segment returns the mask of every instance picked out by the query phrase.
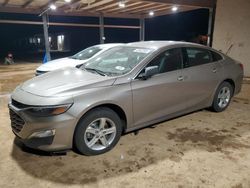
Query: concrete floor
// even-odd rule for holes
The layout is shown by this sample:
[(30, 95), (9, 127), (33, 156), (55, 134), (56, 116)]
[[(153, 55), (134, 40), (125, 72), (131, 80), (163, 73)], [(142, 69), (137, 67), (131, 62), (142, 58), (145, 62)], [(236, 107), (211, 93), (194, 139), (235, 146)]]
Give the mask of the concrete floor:
[(235, 188), (250, 187), (250, 83), (244, 83), (242, 93), (234, 98), (229, 108), (224, 113), (215, 113), (203, 110), (159, 124), (155, 129), (149, 128), (140, 131), (136, 137), (133, 133), (123, 136), (117, 146), (110, 152), (103, 155), (91, 157), (82, 156), (72, 152), (68, 152), (67, 155), (55, 156), (49, 156), (21, 150), (14, 142), (14, 136), (11, 132), (7, 106), (9, 95), (16, 85), (34, 75), (34, 69), (40, 64), (21, 64), (23, 65), (0, 66), (0, 160), (0, 187), (70, 187), (138, 187), (176, 187), (180, 188), (185, 187), (230, 187)]

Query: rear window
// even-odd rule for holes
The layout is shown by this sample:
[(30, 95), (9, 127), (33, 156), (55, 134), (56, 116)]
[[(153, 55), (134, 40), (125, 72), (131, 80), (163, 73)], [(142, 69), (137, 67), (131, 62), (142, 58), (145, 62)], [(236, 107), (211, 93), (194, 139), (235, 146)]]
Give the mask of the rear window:
[(214, 62), (222, 60), (223, 58), (221, 55), (215, 52), (211, 51), (211, 52), (213, 59)]
[(209, 50), (197, 48), (186, 48), (186, 63), (185, 61), (184, 66), (185, 68), (195, 66), (206, 64), (214, 61), (212, 55)]

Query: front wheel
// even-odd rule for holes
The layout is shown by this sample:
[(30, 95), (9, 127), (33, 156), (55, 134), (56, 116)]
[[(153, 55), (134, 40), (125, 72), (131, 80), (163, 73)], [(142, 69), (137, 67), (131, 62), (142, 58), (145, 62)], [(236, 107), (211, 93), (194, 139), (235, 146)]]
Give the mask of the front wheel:
[(223, 82), (218, 88), (215, 94), (212, 107), (212, 110), (216, 112), (221, 112), (225, 110), (228, 106), (231, 100), (233, 93), (233, 88), (231, 84), (227, 82)]
[(102, 107), (103, 108), (98, 108), (90, 111), (81, 119), (76, 128), (74, 136), (74, 145), (78, 151), (82, 154), (87, 155), (96, 155), (104, 153), (112, 149), (116, 145), (120, 138), (122, 130), (122, 123), (118, 115), (111, 109)]

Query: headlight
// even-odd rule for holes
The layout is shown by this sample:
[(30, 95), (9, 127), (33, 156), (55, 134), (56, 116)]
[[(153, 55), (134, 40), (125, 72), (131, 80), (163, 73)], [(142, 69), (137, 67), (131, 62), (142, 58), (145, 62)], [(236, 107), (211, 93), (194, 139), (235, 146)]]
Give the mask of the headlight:
[(41, 117), (52, 116), (59, 115), (66, 112), (72, 105), (73, 104), (65, 104), (67, 105), (51, 106), (35, 107), (30, 108), (26, 110), (25, 111), (29, 114), (33, 116), (37, 116)]

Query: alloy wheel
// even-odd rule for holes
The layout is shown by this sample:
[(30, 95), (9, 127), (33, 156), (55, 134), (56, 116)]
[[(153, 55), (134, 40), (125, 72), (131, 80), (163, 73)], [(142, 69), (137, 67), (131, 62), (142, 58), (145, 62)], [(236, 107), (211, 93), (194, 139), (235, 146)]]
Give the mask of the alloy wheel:
[(221, 108), (225, 108), (228, 104), (230, 101), (231, 95), (230, 88), (226, 87), (225, 87), (221, 88), (221, 89), (218, 95), (218, 106)]
[(107, 147), (111, 145), (115, 138), (117, 130), (116, 129), (115, 123), (110, 119), (106, 118), (100, 118), (95, 120), (87, 126), (87, 128), (84, 134), (84, 140), (86, 145), (91, 149), (97, 151), (103, 150), (107, 148)]

